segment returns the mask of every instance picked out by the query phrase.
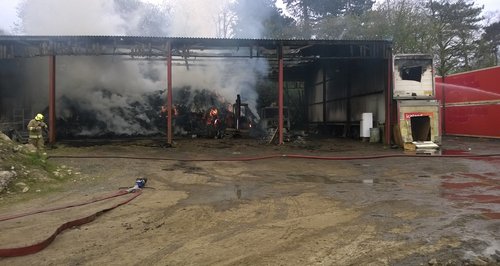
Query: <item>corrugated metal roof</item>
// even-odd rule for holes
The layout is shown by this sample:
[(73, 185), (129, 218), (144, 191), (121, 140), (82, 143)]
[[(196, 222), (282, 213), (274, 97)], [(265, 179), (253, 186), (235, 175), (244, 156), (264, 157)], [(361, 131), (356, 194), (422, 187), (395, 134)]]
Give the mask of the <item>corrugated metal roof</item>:
[[(248, 39), (226, 38), (190, 37), (164, 37), (142, 36), (88, 35), (1, 35), (0, 39), (0, 59), (53, 55), (124, 55), (149, 57), (154, 56), (165, 56), (167, 49), (166, 45), (169, 43), (175, 55), (184, 56), (189, 52), (196, 50), (201, 51), (227, 49), (241, 50), (246, 47), (248, 51), (244, 56), (249, 57), (276, 57), (279, 49), (283, 50), (284, 56), (301, 57), (365, 57), (388, 58), (392, 42), (385, 40), (326, 40), (312, 39), (308, 40), (302, 39)], [(218, 57), (232, 57), (226, 54), (218, 53)], [(240, 51), (238, 57), (243, 56)]]
[(280, 39), (258, 38), (226, 38), (204, 37), (179, 37), (157, 36), (135, 36), (113, 35), (0, 35), (0, 40), (46, 40), (50, 39), (54, 40), (63, 39), (114, 39), (118, 38), (123, 39), (137, 40), (137, 39), (160, 40), (183, 41), (191, 40), (206, 41), (210, 41), (245, 42), (249, 41), (268, 42), (273, 42), (296, 43), (302, 42), (313, 43), (321, 43), (325, 44), (328, 43), (385, 43), (390, 44), (393, 42), (389, 40), (342, 40), (320, 39)]

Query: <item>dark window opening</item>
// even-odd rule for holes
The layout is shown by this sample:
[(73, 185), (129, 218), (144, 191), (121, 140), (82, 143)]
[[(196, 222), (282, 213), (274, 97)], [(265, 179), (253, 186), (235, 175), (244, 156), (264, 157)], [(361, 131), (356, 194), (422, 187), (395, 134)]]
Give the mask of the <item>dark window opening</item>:
[(422, 66), (415, 66), (411, 67), (402, 67), (400, 70), (400, 75), (403, 81), (404, 80), (411, 80), (421, 82), (422, 72)]
[(430, 141), (431, 139), (431, 134), (430, 117), (428, 116), (418, 116), (416, 117), (411, 117), (411, 130), (413, 141)]

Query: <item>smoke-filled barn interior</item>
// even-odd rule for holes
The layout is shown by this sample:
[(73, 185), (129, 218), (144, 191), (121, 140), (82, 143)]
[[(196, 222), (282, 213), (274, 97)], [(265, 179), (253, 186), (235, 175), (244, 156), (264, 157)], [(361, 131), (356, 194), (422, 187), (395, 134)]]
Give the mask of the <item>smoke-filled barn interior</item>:
[(249, 136), (259, 138), (269, 133), (269, 128), (276, 129), (279, 144), (284, 142), (283, 134), (296, 130), (321, 132), (331, 136), (358, 137), (362, 113), (373, 113), (374, 126), (390, 129), (390, 118), (388, 94), (391, 84), (391, 41), (358, 41), (183, 38), (112, 36), (0, 36), (0, 120), (2, 131), (24, 133), (26, 123), (37, 113), (45, 114), (49, 123), (49, 140), (53, 142), (60, 139), (144, 136), (165, 136), (170, 144), (173, 137), (226, 137), (244, 132)]

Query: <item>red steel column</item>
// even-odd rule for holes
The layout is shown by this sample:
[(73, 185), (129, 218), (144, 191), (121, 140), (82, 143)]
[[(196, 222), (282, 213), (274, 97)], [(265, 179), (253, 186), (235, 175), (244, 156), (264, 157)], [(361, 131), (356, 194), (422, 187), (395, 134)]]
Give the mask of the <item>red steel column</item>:
[(167, 44), (167, 142), (170, 146), (172, 143), (172, 90), (172, 58), (171, 47), (171, 43), (170, 40)]
[(56, 127), (55, 104), (55, 98), (56, 76), (56, 59), (55, 55), (51, 55), (50, 57), (49, 55), (49, 143), (53, 144), (54, 142), (55, 144), (56, 135), (55, 131)]
[(282, 47), (281, 44), (278, 48), (278, 54), (279, 64), (278, 69), (279, 67), (278, 86), (278, 99), (279, 115), (278, 120), (279, 118), (279, 144), (283, 144), (284, 143), (283, 138), (283, 121), (284, 123), (283, 114), (283, 107), (284, 109), (283, 102), (283, 54)]
[(445, 76), (447, 75), (443, 75), (441, 79), (441, 95), (442, 105), (442, 109), (441, 120), (442, 118), (441, 127), (441, 132), (442, 136), (445, 136), (446, 134), (446, 99), (445, 80)]
[(391, 106), (392, 100), (392, 92), (391, 87), (393, 75), (392, 72), (392, 51), (388, 58), (387, 71), (388, 69), (387, 80), (387, 85), (386, 94), (387, 92), (386, 101), (386, 113), (385, 134), (385, 144), (391, 145), (391, 122), (392, 104)]

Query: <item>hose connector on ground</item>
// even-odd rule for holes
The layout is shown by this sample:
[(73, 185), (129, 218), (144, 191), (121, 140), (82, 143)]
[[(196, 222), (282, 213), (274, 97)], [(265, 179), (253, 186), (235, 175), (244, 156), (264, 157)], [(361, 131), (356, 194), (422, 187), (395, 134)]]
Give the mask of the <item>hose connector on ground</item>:
[(135, 184), (133, 187), (127, 189), (128, 194), (129, 193), (133, 193), (140, 190), (145, 187), (145, 186), (147, 182), (147, 178), (145, 177), (141, 177), (136, 179)]

